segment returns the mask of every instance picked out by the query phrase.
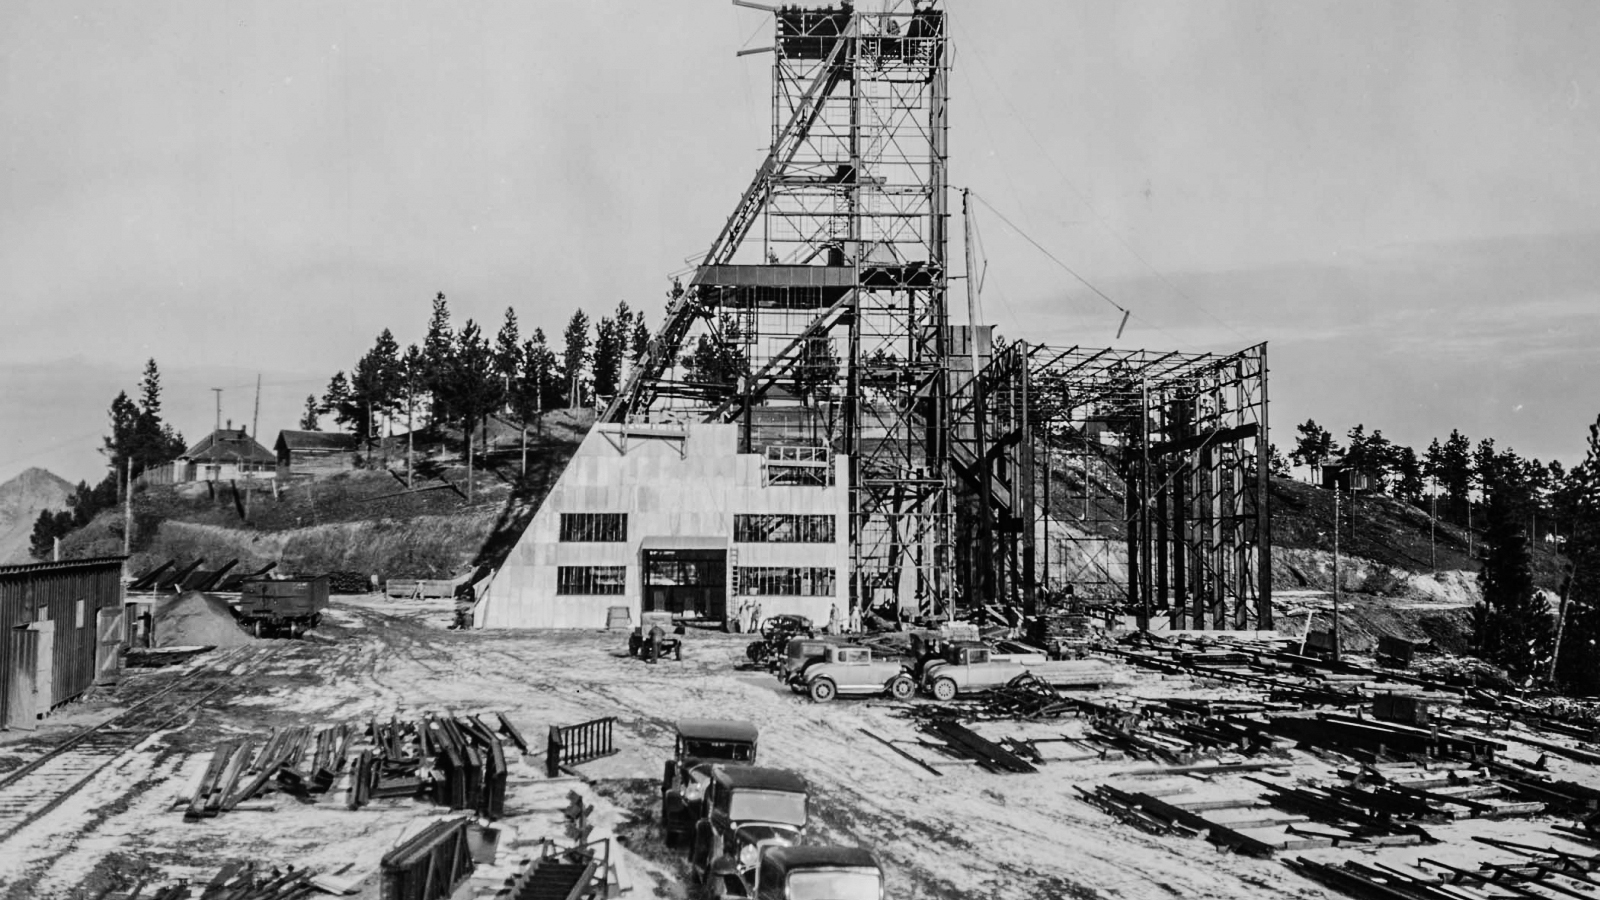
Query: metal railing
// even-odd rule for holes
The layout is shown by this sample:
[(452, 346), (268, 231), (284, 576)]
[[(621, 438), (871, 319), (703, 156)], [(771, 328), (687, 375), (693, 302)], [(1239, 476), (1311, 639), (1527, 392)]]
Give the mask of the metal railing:
[(551, 726), (547, 744), (546, 765), (548, 777), (558, 777), (563, 766), (570, 766), (617, 753), (612, 736), (616, 717), (607, 717), (569, 726)]

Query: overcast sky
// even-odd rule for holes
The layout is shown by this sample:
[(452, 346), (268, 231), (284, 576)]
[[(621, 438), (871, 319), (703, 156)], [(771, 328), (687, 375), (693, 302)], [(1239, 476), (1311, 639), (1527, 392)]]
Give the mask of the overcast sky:
[[(624, 299), (658, 323), (667, 274), (706, 249), (763, 156), (768, 135), (769, 57), (733, 54), (770, 43), (770, 16), (713, 0), (576, 2), (12, 2), (0, 9), (0, 481), (37, 464), (74, 480), (99, 477), (106, 407), (153, 355), (165, 374), (167, 417), (193, 441), (212, 427), (214, 387), (223, 387), (223, 417), (249, 421), (256, 373), (263, 375), (260, 433), (294, 426), (301, 403), (391, 327), (402, 344), (420, 340), (434, 292), (445, 291), (456, 314), (495, 329), (509, 304), (524, 322), (557, 334), (575, 306), (600, 313)], [(1275, 443), (1292, 445), (1292, 425), (1311, 417), (1341, 434), (1357, 421), (1420, 449), (1454, 427), (1533, 456), (1576, 461), (1600, 406), (1600, 133), (1600, 5), (1593, 2), (1186, 2), (953, 0), (952, 175), (1134, 314), (1119, 346), (1226, 351), (1269, 341)], [(979, 226), (989, 266), (982, 309), (1006, 336), (1063, 344), (1112, 345), (1120, 315), (980, 207)]]

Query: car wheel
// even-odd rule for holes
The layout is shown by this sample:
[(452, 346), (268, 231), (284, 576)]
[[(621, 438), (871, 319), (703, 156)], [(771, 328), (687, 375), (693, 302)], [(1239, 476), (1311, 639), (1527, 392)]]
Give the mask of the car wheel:
[(940, 678), (933, 683), (932, 690), (933, 696), (938, 700), (947, 702), (954, 699), (958, 693), (956, 684), (951, 678)]
[(888, 693), (895, 700), (906, 700), (911, 698), (915, 690), (915, 684), (909, 677), (899, 676), (891, 680), (888, 686)]
[(681, 662), (682, 658), (682, 646), (681, 642), (674, 647), (674, 659)]
[(764, 647), (762, 642), (756, 641), (749, 644), (746, 651), (748, 659), (753, 663), (759, 663), (763, 655)]
[(837, 693), (837, 688), (834, 682), (826, 677), (820, 677), (813, 680), (809, 686), (809, 695), (815, 702), (828, 702), (834, 699)]

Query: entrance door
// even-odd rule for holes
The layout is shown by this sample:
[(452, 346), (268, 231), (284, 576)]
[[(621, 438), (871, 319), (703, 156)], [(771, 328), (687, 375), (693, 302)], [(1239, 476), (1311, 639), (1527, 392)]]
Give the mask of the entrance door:
[(674, 550), (644, 550), (644, 589), (643, 610), (648, 611), (666, 611), (685, 619), (725, 620), (727, 612), (726, 577), (727, 550)]
[(37, 720), (50, 709), (52, 692), (53, 641), (54, 633), (53, 622), (40, 622), (13, 628), (8, 635), (10, 656), (9, 688), (6, 699), (6, 727), (22, 730), (34, 730), (37, 726)]

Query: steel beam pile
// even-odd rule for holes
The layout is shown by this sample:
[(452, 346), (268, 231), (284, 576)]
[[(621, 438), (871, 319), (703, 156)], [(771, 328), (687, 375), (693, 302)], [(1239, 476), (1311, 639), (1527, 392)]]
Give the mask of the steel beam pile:
[(209, 764), (189, 797), (185, 818), (191, 821), (213, 817), (261, 794), (273, 790), (300, 796), (327, 793), (345, 768), (353, 733), (346, 725), (314, 730), (306, 726), (274, 731), (268, 740), (258, 746), (247, 741), (226, 741), (218, 745)]
[(1390, 865), (1349, 861), (1337, 866), (1300, 857), (1286, 863), (1298, 872), (1334, 890), (1365, 900), (1463, 900), (1467, 898), (1512, 896), (1537, 898), (1556, 896), (1591, 898), (1600, 884), (1600, 855), (1582, 854), (1475, 835), (1473, 840), (1513, 855), (1511, 862), (1480, 862), (1475, 869), (1421, 857), (1409, 871)]
[[(508, 768), (500, 736), (478, 716), (445, 717), (431, 716), (415, 721), (371, 722), (368, 732), (374, 747), (363, 752), (355, 764), (348, 804), (354, 810), (372, 799), (423, 796), (451, 809), (471, 810), (491, 820), (503, 815)], [(525, 752), (526, 742), (502, 715), (498, 720), (505, 739)]]
[[(195, 894), (193, 886), (185, 881), (157, 890), (148, 895), (149, 900), (188, 900), (196, 897), (200, 900), (296, 900), (318, 893), (310, 871), (289, 866), (281, 870), (275, 868), (265, 871), (258, 871), (254, 864), (232, 863), (222, 868), (215, 877)], [(143, 895), (141, 888), (135, 888), (130, 898)]]
[(383, 857), (380, 864), (382, 900), (437, 900), (450, 897), (457, 887), (470, 876), (474, 868), (467, 835), (469, 819), (463, 817), (434, 823), (406, 840)]

